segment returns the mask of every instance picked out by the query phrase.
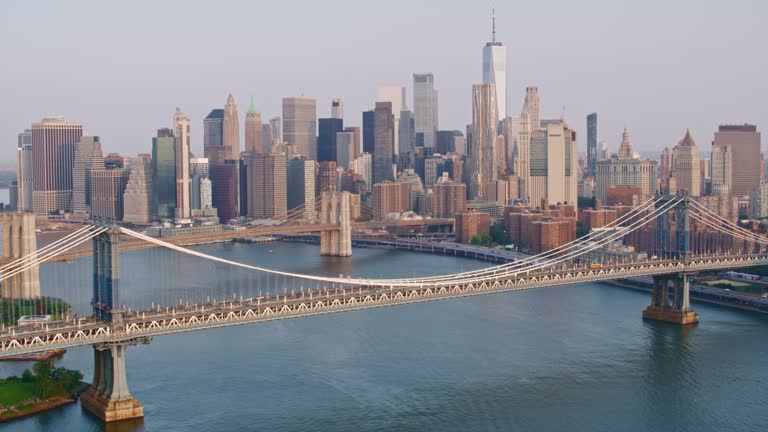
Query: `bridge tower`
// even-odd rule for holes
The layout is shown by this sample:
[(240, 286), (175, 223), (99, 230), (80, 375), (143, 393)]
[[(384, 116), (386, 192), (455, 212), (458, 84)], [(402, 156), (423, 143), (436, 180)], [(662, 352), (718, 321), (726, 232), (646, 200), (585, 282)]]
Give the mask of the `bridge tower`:
[[(689, 203), (690, 197), (686, 195), (682, 201), (674, 207), (675, 239), (674, 256), (681, 260), (684, 267), (683, 271), (676, 275), (662, 275), (653, 277), (653, 287), (651, 303), (643, 312), (643, 319), (655, 320), (685, 325), (697, 323), (700, 317), (690, 306), (690, 275), (693, 273), (687, 270), (690, 251), (690, 236)], [(668, 241), (669, 226), (667, 214), (656, 220), (667, 219), (667, 223), (656, 224), (664, 233), (658, 237)], [(674, 282), (670, 292), (670, 281)]]
[[(125, 353), (128, 343), (123, 342), (101, 344), (93, 347), (94, 353), (94, 376), (92, 385), (81, 397), (81, 406), (97, 417), (106, 422), (143, 418), (143, 406), (128, 392), (125, 362)], [(108, 230), (93, 238), (93, 314), (98, 320), (111, 323), (111, 331), (118, 334), (124, 331), (123, 320), (123, 311), (119, 301), (119, 227), (112, 225)]]
[(349, 192), (323, 192), (322, 197), (320, 220), (321, 224), (339, 224), (339, 230), (322, 231), (320, 235), (320, 249), (321, 255), (347, 257), (352, 255), (352, 250), (351, 233), (352, 229), (351, 220), (351, 206), (350, 202), (351, 196)]
[[(0, 222), (2, 224), (3, 258), (17, 259), (29, 255), (34, 257), (37, 250), (36, 237), (36, 219), (33, 213), (20, 212), (16, 213), (4, 213)], [(28, 269), (7, 279), (2, 285), (1, 293), (3, 298), (24, 299), (32, 299), (40, 296), (39, 266), (33, 266)]]

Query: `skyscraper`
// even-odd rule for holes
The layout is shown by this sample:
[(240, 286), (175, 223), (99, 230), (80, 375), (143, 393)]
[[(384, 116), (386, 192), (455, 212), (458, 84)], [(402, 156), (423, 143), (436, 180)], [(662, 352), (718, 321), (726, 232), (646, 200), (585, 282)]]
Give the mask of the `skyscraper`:
[[(256, 109), (255, 104), (252, 97), (248, 111), (245, 118), (245, 151), (250, 154), (263, 153), (264, 151), (264, 129), (262, 124), (261, 115)], [(271, 145), (271, 136), (268, 142), (267, 140), (267, 145)]]
[(732, 169), (732, 194), (738, 197), (747, 196), (756, 187), (760, 184), (761, 135), (757, 130), (755, 125), (746, 124), (742, 125), (721, 125), (715, 134), (713, 146), (721, 146), (730, 145), (732, 149), (732, 165), (737, 168)]
[(398, 170), (411, 169), (415, 169), (416, 137), (414, 117), (412, 112), (406, 108), (400, 114), (400, 119), (399, 128), (397, 132), (400, 146), (397, 162), (398, 161)]
[(289, 97), (282, 100), (283, 139), (289, 146), (293, 146), (297, 154), (301, 155), (311, 160), (317, 160), (317, 130), (316, 99), (300, 97)]
[(719, 143), (713, 142), (711, 152), (711, 191), (712, 195), (721, 196), (727, 196), (731, 195), (733, 183), (733, 176), (732, 172), (733, 166), (733, 149), (731, 144), (727, 143)]
[(131, 163), (130, 173), (123, 197), (123, 221), (138, 224), (146, 224), (152, 221), (151, 208), (152, 174), (152, 169), (151, 156), (148, 154), (139, 154), (137, 158)]
[(201, 203), (201, 194), (200, 183), (202, 178), (209, 178), (210, 172), (209, 162), (207, 158), (191, 158), (190, 161), (191, 189), (191, 208), (194, 210), (204, 209)]
[(377, 102), (375, 106), (374, 115), (374, 140), (373, 169), (373, 179), (374, 183), (393, 179), (392, 165), (394, 128), (394, 118), (392, 112), (392, 106), (391, 102)]
[(530, 173), (528, 190), (531, 205), (539, 206), (544, 199), (550, 203), (567, 203), (575, 208), (577, 204), (577, 177), (578, 169), (576, 135), (563, 121), (548, 122), (546, 129), (540, 129), (532, 132), (530, 140)]
[(332, 99), (332, 104), (331, 117), (337, 119), (343, 119), (343, 101), (341, 97), (340, 97)]
[(500, 42), (496, 41), (495, 20), (495, 13), (492, 19), (492, 40), (485, 45), (483, 49), (483, 65), (482, 84), (495, 84), (495, 97), (496, 105), (495, 109), (497, 116), (497, 122), (505, 118), (507, 110), (506, 103), (506, 47)]
[(315, 197), (316, 187), (315, 182), (317, 165), (315, 161), (302, 159), (292, 159), (287, 162), (286, 174), (287, 178), (286, 182), (287, 204), (288, 211), (304, 205), (304, 219), (312, 221), (316, 220)]
[(355, 158), (355, 154), (354, 150), (355, 140), (354, 133), (352, 132), (341, 131), (336, 133), (336, 154), (334, 159), (337, 163), (337, 166), (347, 171), (350, 169), (350, 164)]
[(157, 137), (153, 138), (152, 151), (152, 202), (151, 211), (154, 218), (166, 219), (174, 217), (174, 210), (176, 203), (176, 174), (175, 141), (172, 130), (168, 129), (159, 129), (157, 132)]
[(118, 168), (108, 169), (103, 168), (91, 170), (91, 177), (90, 191), (91, 199), (91, 210), (94, 218), (102, 218), (119, 221), (123, 219), (123, 209), (124, 205), (123, 198), (130, 172), (129, 168)]
[(70, 210), (72, 202), (73, 184), (72, 177), (76, 144), (80, 140), (83, 130), (83, 124), (65, 121), (63, 117), (44, 118), (41, 122), (32, 124), (32, 171), (33, 179), (32, 206), (35, 213), (41, 215), (47, 215), (54, 211), (65, 210)]
[[(277, 141), (281, 142), (283, 141), (282, 132), (282, 126), (281, 117), (275, 117), (269, 120), (269, 124), (271, 128), (271, 136), (273, 141)], [(271, 141), (270, 143), (265, 143), (265, 152), (267, 152), (268, 148), (266, 148), (267, 144), (271, 145)]]
[(496, 92), (494, 84), (473, 85), (472, 101), (473, 105), (473, 122), (467, 148), (467, 160), (469, 187), (469, 197), (473, 199), (485, 199), (486, 185), (496, 179), (497, 173), (495, 159), (496, 129), (497, 121), (495, 96)]
[(625, 128), (618, 154), (606, 160), (596, 162), (596, 168), (597, 198), (606, 203), (609, 189), (616, 187), (625, 187), (638, 188), (643, 195), (650, 195), (656, 193), (657, 162), (643, 158), (635, 157), (627, 129)]
[(587, 164), (588, 166), (587, 175), (593, 177), (596, 175), (597, 149), (597, 113), (592, 113), (587, 116)]
[(223, 132), (223, 139), (222, 143), (225, 149), (225, 154), (227, 159), (238, 159), (240, 155), (240, 145), (239, 120), (237, 108), (233, 96), (229, 93), (225, 106), (222, 124)]
[(82, 136), (76, 145), (72, 176), (73, 180), (73, 197), (72, 208), (73, 212), (84, 215), (90, 212), (91, 197), (90, 193), (91, 177), (92, 170), (105, 168), (99, 136)]
[(224, 109), (213, 109), (204, 120), (204, 157), (208, 159), (210, 164), (214, 165), (222, 163), (226, 158), (226, 154), (223, 145), (223, 127)]
[(18, 134), (18, 196), (17, 211), (32, 211), (33, 172), (32, 149), (32, 133), (30, 129), (27, 129), (23, 132)]
[(369, 110), (362, 113), (362, 125), (363, 129), (362, 146), (362, 152), (373, 154), (374, 150), (374, 128), (375, 130), (374, 121), (374, 110)]
[(339, 118), (322, 118), (318, 120), (319, 130), (319, 134), (317, 142), (317, 162), (330, 161), (336, 161), (337, 146), (336, 139), (338, 133), (343, 131), (343, 120)]
[(239, 171), (240, 161), (230, 159), (221, 164), (214, 166), (216, 177), (213, 182), (213, 195), (214, 205), (217, 209), (218, 215), (221, 223), (228, 223), (229, 220), (239, 218), (239, 207), (240, 203), (239, 194), (240, 175)]
[[(406, 104), (406, 91), (404, 86), (396, 85), (379, 87), (376, 102), (391, 102), (392, 106), (392, 111), (394, 118), (394, 130), (399, 131), (400, 112), (407, 109)], [(393, 155), (398, 156), (400, 151), (399, 138), (399, 134), (396, 133), (394, 137), (393, 148)]]
[(416, 145), (425, 147), (434, 148), (436, 140), (436, 132), (438, 128), (438, 93), (434, 86), (434, 76), (430, 73), (425, 74), (414, 74), (414, 114), (416, 137)]
[(676, 147), (673, 152), (672, 178), (674, 179), (675, 189), (669, 192), (673, 194), (678, 193), (686, 193), (692, 196), (700, 196), (700, 174), (699, 153), (698, 148), (690, 134), (690, 130), (687, 130), (686, 134)]
[(285, 154), (273, 153), (271, 154), (257, 154), (250, 157), (247, 164), (249, 185), (248, 196), (248, 216), (257, 219), (271, 219), (287, 215), (286, 168), (286, 159)]
[(542, 128), (541, 121), (541, 107), (538, 87), (532, 86), (526, 87), (526, 94), (524, 106), (524, 110), (528, 115), (530, 130), (534, 131)]
[(190, 120), (178, 107), (174, 116), (175, 159), (176, 167), (176, 205), (174, 217), (184, 219), (191, 217), (191, 186), (190, 167), (189, 163), (190, 157)]

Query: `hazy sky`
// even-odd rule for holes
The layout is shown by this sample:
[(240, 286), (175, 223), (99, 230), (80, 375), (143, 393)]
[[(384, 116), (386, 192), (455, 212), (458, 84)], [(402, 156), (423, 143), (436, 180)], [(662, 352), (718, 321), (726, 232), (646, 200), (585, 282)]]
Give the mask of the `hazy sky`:
[(122, 2), (100, 1), (3, 2), (0, 18), (0, 139), (0, 161), (15, 158), (16, 134), (44, 116), (58, 114), (84, 123), (87, 135), (100, 135), (106, 150), (130, 155), (151, 150), (151, 138), (158, 128), (171, 126), (174, 109), (180, 106), (192, 119), (193, 152), (202, 153), (202, 120), (212, 108), (223, 108), (228, 92), (234, 94), (242, 117), (253, 95), (264, 120), (281, 114), (281, 97), (303, 95), (318, 99), (318, 117), (329, 117), (332, 97), (343, 96), (346, 125), (361, 125), (361, 110), (372, 109), (378, 85), (401, 84), (408, 86), (408, 105), (412, 107), (412, 73), (433, 72), (440, 98), (439, 129), (463, 129), (471, 119), (471, 85), (481, 81), (481, 49), (490, 37), (490, 8), (496, 7), (497, 38), (508, 47), (508, 109), (519, 112), (526, 85), (539, 85), (544, 118), (564, 118), (579, 134), (579, 150), (586, 150), (586, 114), (599, 112), (599, 134), (614, 152), (620, 143), (623, 126), (628, 125), (636, 150), (651, 151), (675, 144), (689, 126), (698, 144), (708, 155), (713, 133), (719, 123), (756, 123), (761, 131), (768, 122), (768, 1), (609, 0), (468, 1), (205, 1), (132, 1)]

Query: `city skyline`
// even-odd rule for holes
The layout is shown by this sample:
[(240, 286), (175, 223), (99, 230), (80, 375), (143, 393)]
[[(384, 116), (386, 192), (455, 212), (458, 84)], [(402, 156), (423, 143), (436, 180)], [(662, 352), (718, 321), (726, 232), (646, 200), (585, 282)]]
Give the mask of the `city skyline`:
[[(281, 115), (281, 98), (303, 95), (318, 100), (317, 118), (330, 117), (331, 99), (343, 96), (348, 125), (360, 127), (360, 113), (373, 108), (379, 86), (395, 84), (405, 86), (409, 107), (413, 98), (412, 74), (431, 73), (440, 96), (438, 109), (440, 129), (463, 129), (471, 120), (471, 85), (481, 82), (482, 47), (487, 42), (491, 7), (471, 5), (453, 7), (431, 32), (409, 34), (408, 44), (379, 41), (367, 33), (364, 25), (378, 17), (359, 8), (348, 32), (359, 30), (355, 43), (368, 47), (352, 64), (343, 49), (333, 49), (322, 41), (337, 37), (334, 29), (321, 28), (318, 14), (339, 13), (314, 10), (306, 15), (296, 14), (294, 7), (275, 5), (275, 22), (290, 20), (307, 28), (299, 35), (281, 34), (286, 43), (273, 47), (268, 42), (278, 27), (247, 25), (249, 13), (233, 14), (225, 29), (218, 28), (209, 15), (224, 14), (188, 5), (189, 29), (161, 30), (150, 25), (173, 7), (156, 4), (156, 14), (136, 16), (132, 11), (109, 8), (104, 20), (87, 20), (95, 14), (107, 12), (98, 6), (67, 5), (90, 26), (78, 26), (78, 17), (64, 25), (55, 20), (60, 5), (51, 4), (35, 18), (48, 30), (18, 40), (19, 27), (32, 12), (27, 5), (13, 5), (1, 19), (3, 36), (19, 42), (0, 47), (0, 55), (10, 66), (0, 88), (6, 97), (0, 115), (0, 130), (9, 142), (40, 118), (59, 115), (84, 125), (84, 134), (103, 137), (105, 154), (116, 151), (129, 156), (147, 152), (157, 128), (172, 127), (166, 114), (178, 105), (191, 119), (192, 153), (202, 156), (203, 118), (231, 92), (243, 107), (253, 95), (263, 119)], [(707, 149), (719, 124), (765, 124), (768, 112), (759, 102), (768, 87), (759, 72), (765, 69), (765, 58), (754, 54), (762, 34), (757, 24), (763, 4), (753, 3), (752, 13), (742, 16), (738, 7), (721, 8), (705, 5), (676, 4), (665, 8), (665, 17), (648, 16), (644, 8), (601, 4), (598, 27), (583, 24), (595, 9), (561, 3), (556, 8), (524, 6), (541, 19), (519, 20), (519, 10), (496, 6), (496, 32), (507, 48), (507, 105), (510, 112), (519, 112), (528, 84), (540, 88), (543, 119), (562, 116), (580, 137), (586, 137), (586, 115), (595, 111), (601, 116), (597, 139), (608, 141), (611, 152), (617, 151), (617, 139), (626, 125), (632, 132), (634, 145), (639, 152), (655, 152), (674, 145), (689, 127), (695, 141)], [(185, 74), (179, 75), (178, 68), (162, 68), (178, 60), (156, 49), (158, 39), (189, 41), (178, 49), (182, 54)], [(205, 47), (226, 38), (244, 41), (232, 44), (233, 50), (220, 53), (221, 61), (205, 62)], [(414, 25), (430, 11), (431, 5), (414, 5), (405, 13), (395, 6), (403, 25)], [(78, 48), (33, 58), (28, 54), (48, 45), (54, 33), (57, 43)], [(710, 65), (722, 54), (738, 58), (738, 68), (724, 71)], [(1, 146), (0, 161), (8, 165), (15, 161), (15, 146)], [(259, 56), (245, 55), (246, 39), (263, 41)], [(534, 31), (543, 24), (560, 26), (552, 35)], [(147, 23), (139, 36), (127, 23), (137, 20)], [(211, 32), (193, 30), (204, 18)], [(97, 68), (74, 67), (86, 61), (99, 63)], [(286, 44), (296, 48), (289, 56), (279, 49)], [(468, 30), (456, 34), (448, 29), (460, 24)], [(579, 139), (579, 153), (586, 151), (586, 139)], [(312, 43), (304, 43), (307, 33), (317, 36)], [(564, 58), (574, 66), (562, 72)], [(557, 42), (559, 50), (541, 49)], [(536, 36), (537, 44), (521, 43)], [(125, 19), (115, 23), (118, 12)], [(104, 101), (113, 102), (104, 110)]]

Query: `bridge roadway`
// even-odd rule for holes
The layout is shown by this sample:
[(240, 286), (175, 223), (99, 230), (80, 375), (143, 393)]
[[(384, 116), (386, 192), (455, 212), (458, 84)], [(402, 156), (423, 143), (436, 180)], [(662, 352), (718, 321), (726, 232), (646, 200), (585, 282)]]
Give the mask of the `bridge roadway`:
[[(242, 230), (225, 230), (217, 232), (186, 235), (173, 237), (163, 237), (162, 241), (181, 246), (188, 246), (225, 241), (237, 238), (275, 235), (282, 234), (317, 233), (332, 230), (338, 227), (338, 224), (297, 224), (293, 225), (265, 226), (254, 227)], [(416, 227), (452, 225), (455, 221), (451, 219), (432, 218), (434, 219), (410, 220), (396, 220), (361, 222), (353, 223), (353, 229), (373, 229), (389, 227)], [(92, 248), (89, 241), (79, 246), (51, 258), (48, 262), (65, 262), (92, 254)], [(156, 245), (129, 237), (122, 236), (120, 247), (120, 251), (138, 250), (157, 247)], [(10, 263), (13, 259), (3, 257), (0, 261), (0, 266)], [(62, 237), (70, 232), (62, 231)]]
[(387, 288), (363, 286), (343, 290), (336, 288), (301, 293), (296, 296), (278, 296), (274, 298), (243, 299), (214, 303), (137, 311), (126, 313), (123, 322), (118, 324), (91, 320), (74, 324), (31, 329), (12, 327), (0, 336), (0, 358), (61, 348), (114, 343), (129, 343), (148, 340), (155, 336), (253, 323), (350, 311), (471, 296), (636, 277), (749, 267), (768, 264), (768, 255), (736, 255), (732, 256), (690, 256), (687, 265), (677, 260), (654, 260), (612, 264), (599, 269), (579, 268), (532, 272), (511, 277), (505, 276), (491, 277), (479, 283), (447, 282), (411, 287), (391, 287)]

